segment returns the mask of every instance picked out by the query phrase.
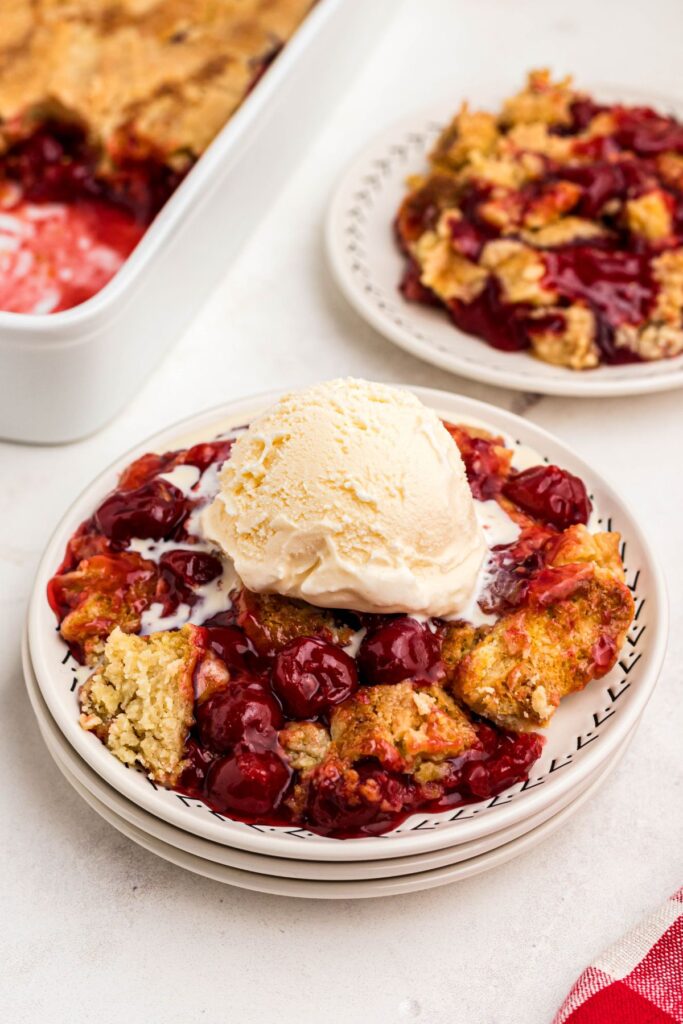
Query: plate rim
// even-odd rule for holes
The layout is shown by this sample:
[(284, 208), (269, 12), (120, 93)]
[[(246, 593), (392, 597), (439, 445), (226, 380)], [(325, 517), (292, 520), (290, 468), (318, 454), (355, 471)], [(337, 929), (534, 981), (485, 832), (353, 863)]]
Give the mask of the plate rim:
[[(128, 839), (152, 853), (183, 869), (218, 882), (265, 894), (299, 898), (332, 899), (354, 899), (387, 897), (434, 888), (464, 880), (500, 866), (535, 847), (563, 826), (593, 796), (598, 792), (622, 759), (619, 755), (602, 770), (573, 801), (536, 827), (512, 840), (467, 860), (409, 874), (379, 878), (334, 881), (284, 877), (253, 872), (204, 859), (158, 839), (127, 821), (104, 804), (69, 772), (68, 767), (56, 761), (56, 766), (65, 779), (94, 812)], [(48, 747), (48, 754), (55, 759)]]
[[(423, 133), (430, 123), (440, 121), (456, 108), (456, 102), (445, 97), (396, 120), (377, 133), (358, 150), (338, 178), (328, 201), (324, 225), (324, 247), (332, 277), (345, 299), (360, 317), (382, 336), (422, 361), (467, 379), (520, 392), (582, 398), (621, 397), (662, 392), (683, 387), (683, 352), (676, 357), (636, 365), (644, 367), (662, 366), (662, 372), (643, 376), (634, 375), (610, 380), (604, 373), (624, 369), (604, 366), (592, 371), (565, 370), (566, 376), (545, 376), (547, 364), (528, 355), (529, 371), (494, 367), (459, 357), (456, 350), (447, 352), (428, 340), (421, 342), (361, 293), (356, 283), (350, 263), (344, 255), (343, 234), (345, 222), (343, 208), (347, 205), (349, 190), (360, 187), (361, 172), (367, 173), (372, 158), (379, 159), (410, 134)], [(669, 109), (683, 119), (683, 99), (653, 91), (589, 82), (585, 90), (611, 102), (640, 102)], [(452, 326), (452, 335), (456, 343), (459, 336), (478, 340), (485, 351), (492, 347)], [(406, 311), (403, 319), (411, 320), (411, 304), (404, 302), (401, 308)], [(387, 226), (387, 245), (391, 244), (391, 222)], [(674, 365), (669, 374), (663, 369)]]
[[(369, 861), (337, 862), (308, 860), (304, 861), (252, 853), (217, 844), (176, 827), (141, 808), (107, 783), (74, 751), (52, 719), (41, 695), (30, 662), (24, 633), (22, 644), (24, 674), (28, 695), (41, 737), (54, 761), (65, 766), (78, 782), (102, 804), (127, 822), (163, 842), (213, 862), (262, 874), (314, 880), (337, 881), (355, 880), (349, 875), (357, 868), (371, 873), (361, 875), (363, 879), (401, 876), (461, 862), (494, 849), (518, 838), (560, 812), (571, 803), (592, 783), (586, 780), (560, 800), (556, 811), (546, 809), (531, 816), (532, 823), (527, 826), (517, 824), (463, 844), (413, 855)], [(599, 778), (607, 777), (616, 767), (627, 751), (638, 727), (638, 721), (599, 772)], [(451, 859), (451, 851), (488, 842), (496, 837), (499, 841), (455, 860)], [(313, 869), (318, 877), (312, 877), (305, 872)], [(340, 867), (344, 873), (336, 877), (335, 872)], [(419, 863), (429, 857), (429, 866)], [(267, 866), (276, 867), (275, 871), (267, 870)], [(175, 832), (179, 841), (170, 837)]]
[[(138, 805), (177, 826), (208, 839), (257, 853), (269, 849), (281, 856), (298, 859), (339, 860), (383, 859), (387, 855), (386, 839), (371, 837), (344, 842), (316, 837), (294, 844), (291, 836), (256, 831), (228, 819), (213, 822), (207, 814), (200, 832), (189, 824), (189, 816), (155, 798), (154, 789), (134, 791), (126, 784), (126, 769), (94, 737), (80, 730), (75, 716), (68, 717), (55, 689), (50, 683), (50, 665), (45, 661), (44, 617), (48, 609), (44, 586), (61, 560), (66, 541), (75, 523), (91, 512), (96, 497), (114, 482), (117, 472), (137, 454), (156, 448), (163, 448), (228, 419), (256, 414), (284, 392), (280, 389), (227, 402), (174, 423), (134, 446), (98, 474), (64, 513), (46, 545), (37, 570), (30, 598), (28, 620), (30, 655), (40, 690), (51, 714), (67, 741), (102, 778)], [(483, 420), (506, 434), (523, 438), (538, 448), (547, 443), (559, 449), (558, 459), (566, 458), (589, 478), (595, 478), (624, 515), (632, 535), (637, 537), (652, 576), (652, 598), (656, 614), (648, 641), (649, 667), (640, 681), (643, 696), (628, 703), (628, 715), (622, 714), (619, 732), (623, 736), (648, 701), (660, 672), (667, 639), (668, 608), (664, 581), (659, 564), (642, 528), (626, 503), (601, 472), (593, 469), (567, 444), (536, 424), (504, 409), (457, 394), (420, 387), (408, 387), (429, 406), (448, 414)], [(490, 813), (458, 822), (458, 831), (446, 828), (401, 834), (391, 839), (405, 855), (451, 845), (502, 827), (548, 804), (572, 787), (563, 780), (573, 772), (554, 777), (549, 785), (528, 790), (523, 801), (495, 806), (496, 816)], [(617, 745), (617, 730), (611, 728), (598, 744), (591, 744), (574, 767), (574, 782), (592, 773)], [(496, 825), (490, 829), (490, 818), (496, 817)], [(401, 856), (399, 849), (392, 849), (392, 856)]]

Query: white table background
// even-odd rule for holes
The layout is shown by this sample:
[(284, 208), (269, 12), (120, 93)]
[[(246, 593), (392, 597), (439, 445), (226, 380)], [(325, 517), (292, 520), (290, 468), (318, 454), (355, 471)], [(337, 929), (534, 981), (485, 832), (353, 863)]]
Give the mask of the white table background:
[[(473, 384), (421, 364), (366, 328), (335, 291), (322, 258), (321, 224), (330, 191), (347, 157), (386, 123), (451, 91), (455, 102), (494, 76), (504, 90), (517, 88), (528, 67), (548, 65), (579, 78), (682, 94), (680, 47), (683, 10), (676, 0), (408, 0), (284, 190), (197, 321), (123, 415), (96, 436), (65, 448), (0, 446), (0, 566), (2, 582), (0, 714), (2, 931), (0, 941), (1, 1015), (6, 1022), (195, 1022), (378, 1024), (415, 1020), (429, 1024), (534, 1024), (549, 1021), (577, 974), (592, 957), (683, 882), (682, 704), (683, 598), (681, 392), (638, 398), (584, 401), (517, 394)], [(93, 813), (58, 775), (38, 735), (22, 685), (18, 641), (37, 559), (57, 519), (92, 476), (123, 450), (176, 419), (238, 395), (348, 374), (451, 389), (502, 405), (559, 434), (616, 483), (642, 518), (666, 570), (672, 607), (671, 644), (661, 681), (626, 758), (601, 791), (565, 828), (530, 853), (495, 871), (442, 889), (393, 899), (338, 903), (290, 900), (238, 891), (186, 873), (133, 845)]]

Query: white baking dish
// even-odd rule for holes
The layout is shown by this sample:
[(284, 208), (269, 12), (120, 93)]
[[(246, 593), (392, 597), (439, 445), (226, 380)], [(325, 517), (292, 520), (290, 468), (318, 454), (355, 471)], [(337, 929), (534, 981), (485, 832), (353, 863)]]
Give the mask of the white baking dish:
[(244, 241), (278, 186), (283, 184), (317, 124), (359, 64), (360, 59), (398, 5), (396, 0), (320, 0), (252, 93), (220, 133), (159, 214), (118, 274), (97, 295), (74, 309), (45, 316), (0, 312), (0, 437), (27, 442), (56, 443), (74, 440), (95, 431), (114, 416), (139, 388), (166, 350), (176, 341)]

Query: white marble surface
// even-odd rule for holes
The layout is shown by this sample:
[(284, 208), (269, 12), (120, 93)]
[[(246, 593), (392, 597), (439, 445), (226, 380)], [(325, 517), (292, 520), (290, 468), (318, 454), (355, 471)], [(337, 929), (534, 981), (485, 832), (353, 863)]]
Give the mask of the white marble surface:
[[(547, 63), (585, 78), (680, 93), (680, 39), (683, 17), (678, 0), (555, 0), (408, 0), (293, 178), (197, 322), (127, 411), (97, 437), (63, 448), (1, 446), (0, 539), (2, 668), (0, 700), (2, 930), (0, 957), (2, 1019), (13, 1022), (74, 1022), (91, 1016), (101, 1022), (271, 1021), (370, 1024), (416, 1020), (431, 1024), (534, 1024), (548, 1021), (577, 973), (597, 952), (681, 883), (682, 809), (680, 661), (683, 657), (683, 550), (680, 541), (683, 477), (681, 470), (681, 394), (584, 402), (515, 394), (469, 383), (419, 364), (365, 327), (337, 295), (324, 267), (320, 225), (328, 195), (344, 159), (386, 122), (451, 90), (455, 99), (493, 74), (505, 88), (517, 86), (525, 67)], [(542, 846), (497, 871), (441, 890), (387, 900), (337, 904), (267, 897), (231, 889), (182, 872), (131, 844), (91, 812), (58, 775), (41, 743), (22, 687), (18, 640), (37, 558), (60, 514), (102, 465), (148, 434), (182, 416), (236, 395), (348, 373), (458, 390), (515, 409), (565, 438), (628, 494), (665, 566), (673, 611), (670, 647), (662, 679), (624, 762), (588, 807)]]

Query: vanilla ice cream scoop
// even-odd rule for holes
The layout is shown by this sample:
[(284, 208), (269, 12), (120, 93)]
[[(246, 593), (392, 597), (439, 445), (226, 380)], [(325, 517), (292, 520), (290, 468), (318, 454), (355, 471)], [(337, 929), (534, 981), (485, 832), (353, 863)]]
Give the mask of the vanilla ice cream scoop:
[(333, 380), (285, 397), (258, 418), (236, 442), (221, 473), (219, 494), (203, 515), (203, 530), (233, 561), (237, 573), (248, 589), (300, 598), (318, 606), (454, 617), (471, 596), (486, 548), (459, 450), (437, 416), (408, 391), (362, 380)]

